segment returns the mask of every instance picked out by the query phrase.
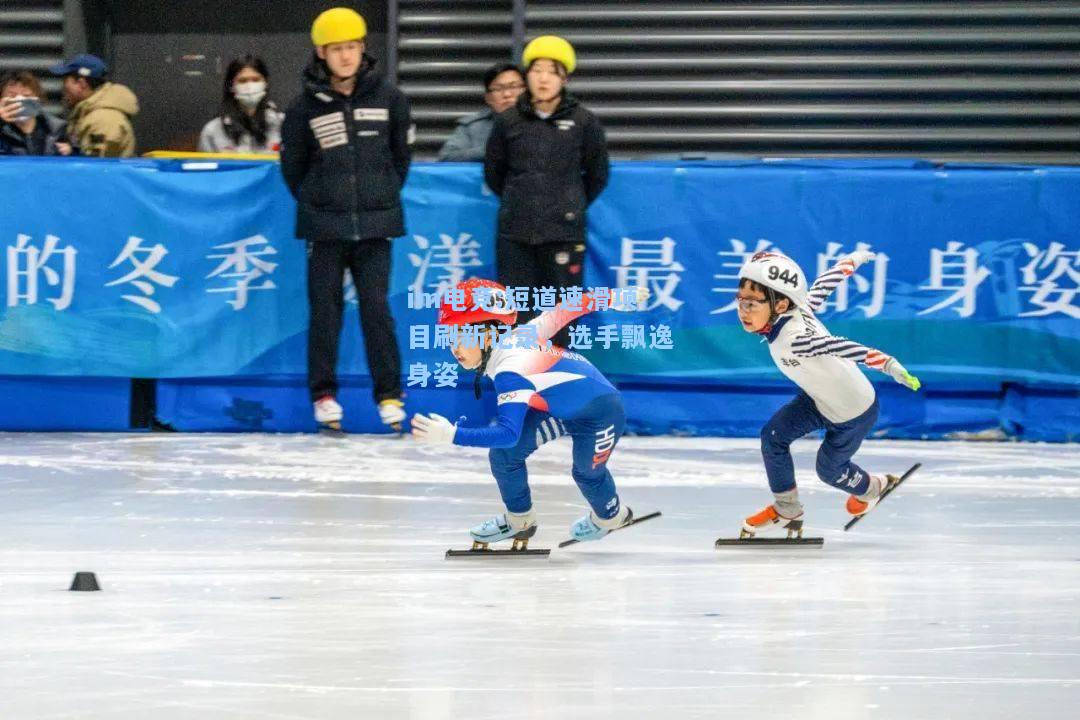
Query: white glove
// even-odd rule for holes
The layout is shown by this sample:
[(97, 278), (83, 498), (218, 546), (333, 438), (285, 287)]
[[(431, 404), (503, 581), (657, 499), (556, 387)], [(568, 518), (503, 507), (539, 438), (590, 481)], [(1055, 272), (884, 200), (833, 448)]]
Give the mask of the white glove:
[(875, 258), (876, 256), (876, 252), (865, 250), (857, 250), (845, 256), (854, 263), (855, 267), (857, 268)]
[(910, 374), (899, 361), (891, 357), (885, 366), (884, 371), (892, 377), (897, 382), (905, 386), (914, 391), (920, 390), (921, 384), (918, 378)]
[(629, 293), (619, 296), (619, 303), (609, 304), (609, 309), (622, 312), (645, 310), (649, 299), (651, 296), (651, 292), (646, 286), (636, 286), (632, 301)]
[(413, 416), (411, 421), (413, 437), (418, 441), (434, 444), (452, 444), (458, 427), (440, 414), (431, 413), (426, 417), (422, 414), (418, 413)]

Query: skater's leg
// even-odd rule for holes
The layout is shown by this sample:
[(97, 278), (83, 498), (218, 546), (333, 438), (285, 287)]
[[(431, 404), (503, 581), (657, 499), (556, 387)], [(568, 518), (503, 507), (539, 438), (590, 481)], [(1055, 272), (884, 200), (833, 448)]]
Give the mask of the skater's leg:
[(489, 451), (490, 466), (497, 483), (506, 512), (495, 516), (469, 530), (474, 541), (486, 544), (509, 539), (526, 540), (536, 532), (536, 516), (532, 508), (531, 493), (528, 485), (526, 459), (541, 445), (556, 438), (542, 429), (547, 427), (554, 421), (549, 414), (530, 410), (524, 421), (521, 437), (517, 445), (511, 448), (494, 448)]
[(795, 398), (778, 410), (763, 428), (760, 434), (762, 455), (770, 487), (777, 499), (782, 514), (791, 518), (802, 512), (797, 496), (794, 466), (790, 451), (791, 443), (807, 434), (824, 426), (824, 419), (817, 410), (810, 397), (800, 392)]
[(531, 494), (528, 481), (526, 460), (539, 446), (558, 437), (548, 430), (558, 422), (547, 413), (530, 410), (526, 415), (518, 444), (511, 448), (494, 448), (489, 451), (489, 460), (492, 473), (496, 480), (504, 506), (510, 513), (525, 513), (532, 509)]
[(795, 398), (778, 410), (763, 428), (760, 434), (762, 455), (770, 487), (774, 495), (774, 502), (744, 520), (740, 537), (752, 537), (763, 531), (786, 530), (790, 533), (801, 531), (803, 510), (795, 480), (794, 464), (790, 452), (791, 443), (809, 433), (824, 426), (824, 419), (817, 410), (809, 396), (800, 392)]
[(861, 415), (847, 422), (838, 424), (827, 423), (824, 441), (817, 454), (816, 470), (820, 479), (824, 482), (853, 495), (860, 496), (866, 494), (871, 488), (871, 476), (851, 460), (876, 422), (879, 414), (879, 406), (876, 399), (870, 408)]
[(573, 459), (572, 476), (591, 508), (591, 513), (575, 522), (571, 529), (571, 536), (578, 540), (598, 539), (627, 522), (631, 516), (629, 508), (621, 505), (614, 480), (608, 468), (610, 457), (625, 428), (625, 415), (620, 398), (616, 394), (595, 399), (578, 419), (565, 421), (564, 426), (573, 437)]
[(343, 276), (345, 265), (345, 245), (339, 242), (307, 242), (307, 290), (310, 313), (308, 333), (308, 381), (312, 401), (316, 401), (327, 395), (335, 395), (337, 391), (336, 372), (343, 308)]

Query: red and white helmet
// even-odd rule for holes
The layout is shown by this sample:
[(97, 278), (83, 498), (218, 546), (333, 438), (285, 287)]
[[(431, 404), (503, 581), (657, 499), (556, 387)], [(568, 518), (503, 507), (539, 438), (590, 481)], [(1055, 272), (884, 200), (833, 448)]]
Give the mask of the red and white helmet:
[[(518, 312), (511, 303), (505, 287), (495, 281), (477, 278), (472, 278), (458, 284), (454, 289), (463, 291), (464, 297), (455, 310), (453, 301), (459, 298), (444, 297), (440, 306), (437, 321), (438, 325), (464, 325), (490, 321), (512, 326), (516, 321)], [(486, 288), (489, 294), (483, 303), (478, 303), (476, 296), (484, 294), (475, 292), (481, 288)]]
[(773, 251), (763, 251), (754, 254), (742, 267), (739, 274), (740, 280), (748, 279), (789, 298), (795, 306), (804, 308), (808, 306), (808, 288), (806, 278), (799, 266), (792, 259), (781, 253)]

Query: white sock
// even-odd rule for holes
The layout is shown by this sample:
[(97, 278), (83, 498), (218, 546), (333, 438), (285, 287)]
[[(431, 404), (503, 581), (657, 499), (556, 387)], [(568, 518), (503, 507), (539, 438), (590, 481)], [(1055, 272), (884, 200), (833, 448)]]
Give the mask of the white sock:
[(533, 509), (531, 508), (524, 513), (514, 513), (507, 511), (506, 516), (508, 524), (513, 530), (518, 531), (524, 530), (537, 523), (536, 515)]
[(774, 504), (779, 515), (787, 519), (792, 519), (797, 518), (803, 514), (803, 507), (799, 498), (797, 487), (791, 490), (778, 493), (774, 493), (775, 502)]
[(885, 476), (881, 475), (877, 475), (869, 474), (869, 481), (867, 493), (857, 496), (860, 501), (869, 502), (879, 497), (887, 482)]
[(616, 515), (609, 519), (602, 519), (597, 517), (595, 513), (591, 513), (593, 522), (600, 528), (611, 530), (620, 527), (626, 520), (629, 514), (629, 508), (623, 504)]

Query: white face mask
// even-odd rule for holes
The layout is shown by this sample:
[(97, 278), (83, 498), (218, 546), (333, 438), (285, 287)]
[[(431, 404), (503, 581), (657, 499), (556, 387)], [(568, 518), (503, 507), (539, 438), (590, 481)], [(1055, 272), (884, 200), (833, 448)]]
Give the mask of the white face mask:
[(255, 81), (234, 85), (234, 94), (238, 102), (246, 108), (253, 108), (257, 106), (266, 95), (266, 83), (262, 81)]

